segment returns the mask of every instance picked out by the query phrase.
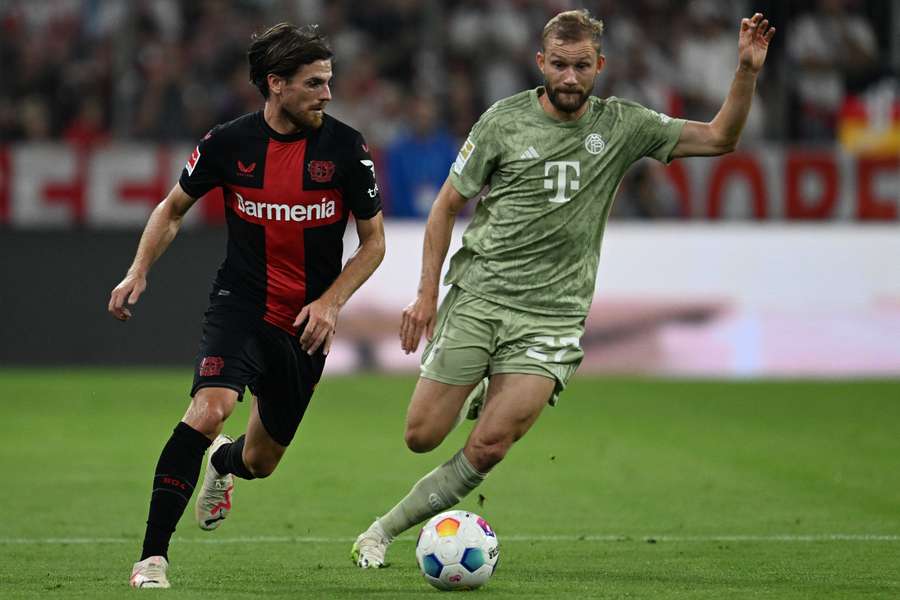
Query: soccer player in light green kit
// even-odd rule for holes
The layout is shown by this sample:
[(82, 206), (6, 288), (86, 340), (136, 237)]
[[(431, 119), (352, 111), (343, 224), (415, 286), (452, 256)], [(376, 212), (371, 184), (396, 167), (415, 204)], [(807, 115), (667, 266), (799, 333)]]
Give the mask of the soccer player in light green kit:
[[(403, 312), (400, 334), (402, 348), (408, 353), (416, 351), (423, 332), (429, 341), (423, 353), (420, 377), (409, 405), (405, 438), (413, 452), (427, 452), (437, 447), (465, 413), (480, 407), (480, 415), (465, 445), (452, 458), (420, 479), (403, 499), (358, 537), (351, 552), (354, 563), (363, 568), (384, 566), (387, 547), (396, 535), (452, 506), (474, 489), (529, 429), (547, 403), (552, 405), (583, 357), (579, 342), (594, 291), (603, 232), (618, 184), (631, 164), (647, 155), (663, 162), (686, 156), (714, 156), (734, 151), (749, 111), (757, 78), (775, 30), (759, 13), (740, 22), (739, 63), (728, 97), (713, 121), (705, 123), (673, 119), (629, 101), (592, 96), (593, 83), (606, 62), (601, 50), (602, 23), (581, 10), (560, 13), (546, 24), (536, 62), (544, 76), (544, 85), (497, 102), (481, 116), (464, 144), (432, 208), (426, 228), (421, 279), (416, 299)], [(487, 185), (491, 188), (464, 234), (462, 248), (453, 256), (446, 281), (453, 286), (437, 311), (439, 276), (457, 213)]]

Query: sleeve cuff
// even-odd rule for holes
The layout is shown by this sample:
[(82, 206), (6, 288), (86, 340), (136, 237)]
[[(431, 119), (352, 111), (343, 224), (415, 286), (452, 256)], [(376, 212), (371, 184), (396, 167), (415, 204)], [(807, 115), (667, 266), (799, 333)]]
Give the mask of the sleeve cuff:
[(659, 161), (666, 165), (670, 164), (673, 159), (672, 154), (679, 141), (683, 129), (686, 122), (686, 119), (673, 119), (673, 123), (671, 126), (673, 134), (670, 140), (662, 150), (661, 154), (662, 159)]
[(477, 195), (481, 190), (483, 186), (479, 186), (478, 188), (473, 190), (468, 187), (465, 182), (451, 169), (449, 180), (454, 189), (462, 196), (468, 200)]

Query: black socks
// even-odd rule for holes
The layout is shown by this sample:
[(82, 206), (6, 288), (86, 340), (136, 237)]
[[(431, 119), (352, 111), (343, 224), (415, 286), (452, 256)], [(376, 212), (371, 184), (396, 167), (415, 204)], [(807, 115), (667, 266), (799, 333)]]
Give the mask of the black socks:
[(244, 447), (245, 435), (242, 435), (232, 443), (221, 446), (212, 456), (211, 461), (213, 466), (219, 474), (223, 475), (229, 473), (246, 480), (255, 479), (255, 477), (249, 470), (244, 463), (242, 457), (242, 452)]
[(150, 556), (160, 555), (167, 558), (168, 545), (172, 534), (189, 501), (198, 480), (204, 453), (211, 443), (207, 437), (183, 422), (179, 422), (162, 451), (156, 467), (141, 561)]

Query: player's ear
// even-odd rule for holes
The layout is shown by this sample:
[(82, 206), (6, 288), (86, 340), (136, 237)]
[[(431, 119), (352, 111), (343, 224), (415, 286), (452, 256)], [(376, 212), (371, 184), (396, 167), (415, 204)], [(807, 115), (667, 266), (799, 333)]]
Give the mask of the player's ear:
[(544, 68), (545, 61), (545, 57), (541, 51), (536, 52), (536, 63), (540, 71), (543, 72)]
[(273, 93), (277, 95), (281, 95), (285, 79), (274, 74), (270, 73), (267, 76), (267, 82), (269, 87), (270, 93)]
[(606, 61), (605, 57), (606, 56), (602, 54), (598, 54), (597, 58), (597, 62), (596, 73), (598, 74), (604, 69)]

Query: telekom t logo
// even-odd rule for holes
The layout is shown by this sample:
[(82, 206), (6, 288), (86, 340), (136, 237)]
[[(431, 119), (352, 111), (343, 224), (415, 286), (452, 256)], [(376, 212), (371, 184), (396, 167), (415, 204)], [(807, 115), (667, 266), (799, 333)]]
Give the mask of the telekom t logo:
[[(549, 178), (544, 179), (544, 188), (548, 190), (555, 190), (555, 195), (549, 198), (549, 202), (556, 203), (565, 203), (570, 201), (572, 198), (565, 195), (567, 190), (576, 191), (579, 189), (580, 165), (580, 161), (547, 161), (545, 164), (545, 171), (544, 175)], [(570, 168), (575, 171), (573, 180), (568, 180), (568, 172)], [(551, 177), (551, 172), (554, 168), (557, 170), (555, 179)]]

